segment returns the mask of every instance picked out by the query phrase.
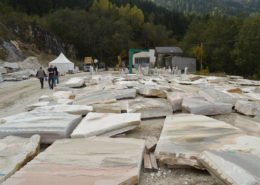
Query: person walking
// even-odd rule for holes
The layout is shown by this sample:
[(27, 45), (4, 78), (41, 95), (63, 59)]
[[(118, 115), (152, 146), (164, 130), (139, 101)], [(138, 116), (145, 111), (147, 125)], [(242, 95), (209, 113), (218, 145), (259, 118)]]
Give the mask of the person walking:
[(54, 86), (55, 88), (56, 84), (59, 84), (59, 74), (58, 70), (56, 66), (54, 66)]
[(44, 87), (44, 79), (46, 76), (45, 71), (41, 68), (43, 67), (40, 67), (36, 74), (36, 77), (40, 80), (41, 88), (42, 90)]
[(52, 65), (50, 65), (50, 67), (48, 69), (48, 76), (49, 74), (48, 78), (49, 88), (52, 89), (53, 89), (54, 81), (54, 69)]

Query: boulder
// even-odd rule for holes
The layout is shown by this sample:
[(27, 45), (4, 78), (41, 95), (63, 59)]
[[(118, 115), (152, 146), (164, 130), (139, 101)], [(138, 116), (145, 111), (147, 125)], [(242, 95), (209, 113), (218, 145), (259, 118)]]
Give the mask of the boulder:
[(18, 70), (19, 68), (19, 64), (18, 63), (4, 62), (3, 67), (7, 68), (11, 70)]
[(6, 74), (7, 72), (7, 70), (3, 67), (0, 66), (0, 76), (2, 74)]
[(29, 161), (35, 156), (38, 154), (40, 145), (40, 136), (38, 135), (33, 135), (32, 137), (28, 138), (24, 138), (13, 136), (8, 136), (2, 139), (0, 139), (0, 170), (1, 173), (0, 178), (0, 183), (2, 183), (8, 178), (21, 168)]
[(78, 115), (74, 115), (66, 113), (50, 112), (27, 112), (29, 113), (24, 113), (12, 116), (6, 118), (2, 118), (0, 128), (0, 138), (3, 138), (9, 135), (19, 136), (24, 137), (30, 137), (35, 134), (39, 134), (41, 137), (41, 143), (51, 143), (58, 139), (70, 137), (70, 135), (74, 128), (75, 128), (82, 118)]
[(82, 78), (75, 77), (70, 79), (64, 84), (66, 87), (73, 88), (79, 88), (84, 86), (85, 84), (85, 82), (83, 78)]
[(182, 106), (183, 98), (187, 96), (187, 94), (186, 93), (178, 92), (171, 92), (167, 93), (167, 99), (170, 104), (171, 104), (173, 111), (180, 111), (182, 110)]
[(164, 99), (160, 98), (143, 98), (141, 99), (129, 100), (128, 103), (127, 112), (130, 113), (141, 113), (141, 117), (142, 119), (147, 118), (153, 118), (164, 117), (167, 115), (172, 114), (172, 109), (168, 102)]
[(237, 101), (236, 105), (235, 103), (235, 108), (238, 112), (248, 116), (260, 116), (260, 105), (259, 103), (244, 101), (239, 100), (241, 101)]
[(182, 104), (182, 108), (183, 112), (187, 112), (192, 114), (205, 115), (209, 115), (207, 116), (213, 115), (228, 114), (232, 112), (232, 106), (231, 104), (219, 103), (214, 103), (206, 101), (200, 98), (184, 98)]
[(0, 75), (0, 83), (4, 81), (4, 80), (1, 74)]
[[(222, 148), (228, 144), (236, 143), (236, 139), (240, 136), (243, 136), (243, 132), (239, 129), (228, 124), (224, 122), (220, 121), (204, 116), (200, 115), (184, 114), (175, 115), (167, 116), (164, 123), (163, 129), (160, 136), (155, 152), (156, 158), (160, 160), (163, 163), (169, 165), (169, 167), (194, 167), (200, 169), (204, 169), (204, 167), (198, 160), (200, 153), (206, 150), (212, 150)], [(240, 149), (243, 149), (244, 145), (241, 145)], [(233, 148), (230, 145), (229, 148)]]
[(94, 104), (93, 107), (94, 111), (100, 113), (121, 113), (121, 108), (119, 103), (113, 103), (109, 104)]
[(143, 95), (147, 97), (154, 97), (165, 98), (167, 97), (167, 93), (163, 90), (155, 86), (144, 86), (144, 88), (142, 92), (140, 93)]
[(141, 114), (137, 113), (125, 113), (121, 114), (109, 113), (89, 113), (80, 123), (75, 129), (72, 133), (71, 136), (73, 138), (85, 137), (98, 136), (111, 136), (119, 134), (133, 129), (141, 123)]
[(260, 185), (260, 157), (249, 153), (229, 151), (218, 151), (212, 150), (214, 151), (204, 151), (200, 157), (200, 161), (213, 176), (217, 177), (222, 184), (239, 185)]
[(13, 176), (3, 183), (3, 185), (30, 185), (34, 184), (41, 185), (52, 185), (56, 184), (69, 185), (75, 184), (76, 185), (92, 185), (96, 184), (117, 185), (133, 185), (138, 184), (142, 163), (144, 147), (144, 140), (129, 138), (118, 138), (96, 137), (91, 138), (71, 139), (65, 139), (57, 141), (36, 157), (23, 168), (13, 175)]

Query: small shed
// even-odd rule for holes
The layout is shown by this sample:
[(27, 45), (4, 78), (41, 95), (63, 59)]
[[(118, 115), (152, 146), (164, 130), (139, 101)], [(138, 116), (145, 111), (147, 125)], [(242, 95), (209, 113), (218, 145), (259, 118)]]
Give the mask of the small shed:
[(156, 63), (157, 67), (164, 67), (169, 68), (167, 67), (172, 67), (171, 64), (171, 62), (169, 62), (168, 58), (171, 58), (175, 56), (181, 56), (183, 53), (182, 49), (178, 47), (174, 46), (171, 46), (167, 47), (156, 47), (155, 49)]
[(74, 70), (74, 63), (73, 63), (68, 59), (66, 57), (63, 53), (59, 53), (61, 54), (54, 60), (49, 63), (49, 67), (51, 65), (56, 66), (58, 70), (61, 75), (65, 75), (69, 70)]
[(178, 67), (178, 69), (182, 71), (183, 73), (184, 71), (186, 66), (188, 68), (188, 72), (196, 72), (196, 59), (191, 57), (190, 57), (175, 56), (171, 58), (171, 66), (174, 67)]

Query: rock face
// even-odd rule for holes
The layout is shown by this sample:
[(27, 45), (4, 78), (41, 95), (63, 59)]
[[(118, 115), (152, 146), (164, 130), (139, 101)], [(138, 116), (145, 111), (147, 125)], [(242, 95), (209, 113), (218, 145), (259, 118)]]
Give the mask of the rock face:
[(0, 139), (0, 170), (1, 173), (0, 178), (0, 184), (12, 175), (18, 170), (39, 152), (40, 136), (38, 135), (34, 135), (30, 138), (24, 138), (12, 136), (8, 136), (3, 139)]
[(165, 91), (158, 88), (154, 86), (144, 86), (144, 88), (141, 92), (141, 94), (147, 97), (154, 97), (165, 98), (167, 97), (167, 93)]
[(240, 184), (249, 185), (260, 185), (260, 157), (252, 154), (248, 153), (229, 151), (205, 151), (200, 157), (200, 161), (207, 169), (210, 173), (218, 178), (223, 184), (234, 185), (242, 185)]
[(128, 105), (127, 112), (130, 113), (141, 113), (141, 118), (153, 118), (164, 117), (167, 115), (172, 114), (172, 109), (171, 107), (165, 99), (159, 98), (151, 99), (153, 98), (145, 98), (143, 99), (129, 100)]
[(7, 73), (7, 71), (4, 67), (0, 67), (0, 75), (3, 74)]
[(85, 83), (84, 79), (75, 77), (76, 78), (72, 78), (70, 79), (66, 82), (65, 83), (64, 85), (67, 87), (72, 88), (76, 88), (83, 87)]
[(75, 129), (71, 135), (72, 138), (86, 137), (97, 136), (111, 136), (131, 130), (135, 128), (140, 124), (141, 120), (141, 114), (137, 113), (126, 113), (122, 114), (106, 113), (89, 113), (80, 123)]
[(5, 185), (41, 185), (52, 184), (73, 185), (71, 184), (80, 185), (96, 185), (100, 184), (113, 185), (133, 185), (138, 184), (138, 181), (141, 167), (144, 148), (144, 141), (139, 139), (125, 138), (118, 138), (96, 137), (95, 138), (67, 139), (57, 141), (34, 159), (18, 172), (2, 184)]
[(19, 69), (19, 65), (20, 64), (16, 63), (5, 62), (3, 65), (4, 67), (9, 69), (12, 70), (18, 70)]
[(182, 104), (182, 108), (184, 112), (188, 112), (192, 114), (205, 115), (213, 115), (228, 114), (232, 112), (232, 106), (231, 104), (219, 103), (214, 103), (206, 101), (202, 100), (204, 99), (194, 98), (184, 98)]
[[(200, 169), (204, 168), (202, 164), (198, 160), (199, 154), (206, 150), (212, 150), (216, 149), (221, 148), (228, 143), (235, 143), (235, 141), (239, 136), (243, 135), (241, 130), (226, 123), (204, 116), (198, 115), (182, 114), (172, 116), (167, 116), (166, 120), (165, 120), (163, 129), (155, 151), (156, 158), (158, 158), (161, 162), (173, 167), (184, 167), (191, 166)], [(235, 148), (230, 146), (229, 148)]]
[(3, 118), (1, 122), (5, 122), (0, 125), (0, 138), (3, 138), (9, 135), (12, 135), (26, 137), (30, 137), (35, 134), (39, 134), (41, 137), (41, 143), (51, 143), (58, 139), (70, 137), (70, 135), (73, 130), (81, 120), (81, 116), (66, 113), (48, 112), (41, 113), (35, 112), (29, 112), (27, 113), (23, 113), (5, 118)]
[(244, 101), (237, 101), (237, 103), (235, 105), (235, 109), (239, 112), (245, 115), (252, 116), (260, 116), (260, 105), (259, 103)]

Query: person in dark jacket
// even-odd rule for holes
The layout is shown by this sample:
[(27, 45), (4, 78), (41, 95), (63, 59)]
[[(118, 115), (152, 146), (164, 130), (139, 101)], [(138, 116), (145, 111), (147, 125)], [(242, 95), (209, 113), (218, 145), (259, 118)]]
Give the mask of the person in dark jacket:
[(41, 68), (43, 67), (40, 67), (36, 74), (36, 77), (40, 80), (41, 88), (42, 90), (44, 86), (44, 77), (46, 77), (45, 71)]
[(54, 87), (57, 85), (55, 84), (59, 84), (59, 72), (56, 66), (54, 66)]
[(48, 73), (49, 77), (48, 75), (48, 81), (50, 89), (53, 89), (54, 81), (54, 69), (52, 65), (50, 65), (50, 67), (48, 69)]

